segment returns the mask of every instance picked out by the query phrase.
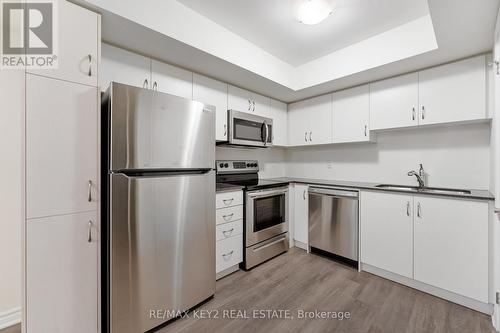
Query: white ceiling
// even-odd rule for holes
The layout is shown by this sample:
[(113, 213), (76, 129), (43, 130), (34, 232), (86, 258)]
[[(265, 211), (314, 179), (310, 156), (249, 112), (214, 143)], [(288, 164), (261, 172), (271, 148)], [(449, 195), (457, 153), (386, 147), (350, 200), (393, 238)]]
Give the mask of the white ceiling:
[(334, 8), (332, 15), (318, 25), (311, 26), (299, 23), (296, 18), (298, 6), (303, 0), (177, 0), (179, 2), (223, 27), (241, 36), (271, 54), (293, 66), (297, 66), (318, 58), (421, 17), (429, 14), (427, 0), (328, 0)]

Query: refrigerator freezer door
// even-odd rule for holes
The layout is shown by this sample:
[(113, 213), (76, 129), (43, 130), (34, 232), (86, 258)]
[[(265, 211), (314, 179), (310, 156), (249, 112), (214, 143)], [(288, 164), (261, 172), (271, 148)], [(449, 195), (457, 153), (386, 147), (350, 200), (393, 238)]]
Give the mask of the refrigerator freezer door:
[(130, 333), (145, 332), (172, 318), (171, 314), (177, 311), (184, 311), (212, 296), (215, 291), (215, 180), (214, 171), (203, 174), (138, 177), (131, 177), (121, 174), (111, 174), (111, 200), (110, 204), (111, 232), (111, 332)]
[(133, 87), (113, 82), (108, 91), (111, 103), (110, 108), (110, 169), (114, 171), (145, 169), (192, 169), (213, 168), (215, 157), (215, 108), (202, 103), (171, 95), (150, 90)]

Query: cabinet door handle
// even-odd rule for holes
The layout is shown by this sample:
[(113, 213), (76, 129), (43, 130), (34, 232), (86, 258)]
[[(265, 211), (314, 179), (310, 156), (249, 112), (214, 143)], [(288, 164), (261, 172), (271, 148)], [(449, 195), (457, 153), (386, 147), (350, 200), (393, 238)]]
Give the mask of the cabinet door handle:
[(253, 110), (251, 111), (255, 112), (256, 104), (255, 106), (255, 101), (252, 101), (253, 106)]
[(90, 179), (88, 182), (88, 202), (91, 202), (92, 200), (92, 182)]
[(92, 228), (93, 224), (91, 220), (89, 220), (88, 225), (88, 240), (87, 238), (88, 243), (91, 243), (92, 241)]
[(223, 235), (226, 237), (230, 237), (232, 233), (234, 230), (234, 228), (230, 228), (232, 229), (222, 231)]
[(303, 193), (303, 199), (306, 200), (306, 190), (304, 190)]
[(156, 81), (153, 83), (152, 89), (155, 91), (157, 91), (157, 89), (158, 85)]
[(365, 125), (364, 130), (364, 136), (367, 137), (367, 125)]
[(309, 134), (309, 141), (312, 142), (312, 131), (310, 131)]
[(415, 108), (414, 106), (412, 109), (412, 120), (414, 121), (416, 117)]
[(226, 136), (227, 134), (227, 126), (228, 125), (224, 124), (224, 134), (222, 135)]
[(92, 76), (92, 57), (90, 53), (88, 56), (89, 65), (88, 74), (89, 77)]
[(307, 132), (305, 132), (304, 135), (305, 142), (309, 141), (307, 139)]
[(232, 198), (230, 199), (223, 199), (223, 203), (226, 205), (230, 205), (233, 201), (234, 199)]
[(234, 250), (231, 250), (231, 251), (225, 254), (222, 254), (222, 255), (225, 260), (227, 256), (228, 257), (231, 256), (234, 252)]
[(252, 100), (248, 99), (248, 111), (252, 110), (251, 109), (251, 101)]
[(407, 216), (410, 216), (410, 203), (408, 200), (406, 208)]
[(231, 220), (234, 215), (234, 213), (230, 213), (232, 214), (224, 215), (223, 214), (223, 219), (227, 221), (230, 220)]
[(425, 118), (425, 106), (422, 106), (422, 110), (421, 115), (423, 121)]
[(422, 217), (421, 210), (421, 206), (420, 201), (417, 205), (417, 217), (421, 218)]
[(148, 89), (149, 88), (149, 84), (148, 79), (145, 79), (143, 83), (143, 88)]

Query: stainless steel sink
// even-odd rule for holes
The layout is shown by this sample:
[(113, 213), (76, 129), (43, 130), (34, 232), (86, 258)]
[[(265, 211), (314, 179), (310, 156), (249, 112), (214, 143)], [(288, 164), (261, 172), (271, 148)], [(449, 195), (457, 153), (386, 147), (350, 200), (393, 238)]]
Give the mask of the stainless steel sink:
[(414, 186), (397, 185), (387, 184), (381, 184), (374, 187), (381, 188), (403, 191), (421, 192), (426, 193), (443, 194), (447, 194), (466, 195), (471, 194), (471, 191), (462, 189), (455, 189), (441, 188), (427, 187), (421, 188)]

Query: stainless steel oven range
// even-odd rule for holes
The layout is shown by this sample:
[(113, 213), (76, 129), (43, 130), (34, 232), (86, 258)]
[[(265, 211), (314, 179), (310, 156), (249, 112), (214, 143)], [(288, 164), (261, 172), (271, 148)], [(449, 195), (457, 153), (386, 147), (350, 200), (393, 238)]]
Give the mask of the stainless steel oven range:
[(236, 184), (244, 187), (244, 226), (244, 259), (242, 268), (247, 270), (275, 256), (287, 251), (288, 247), (288, 224), (289, 218), (288, 209), (288, 183), (278, 181), (259, 179), (258, 174), (259, 167), (257, 161), (217, 161), (217, 183), (223, 183)]

